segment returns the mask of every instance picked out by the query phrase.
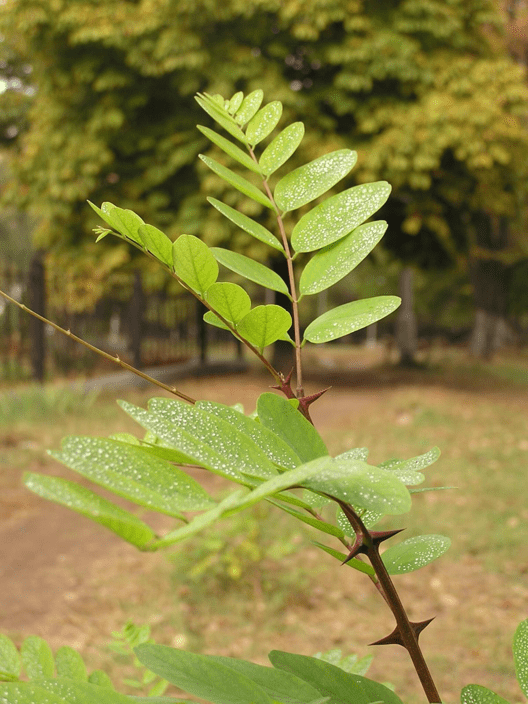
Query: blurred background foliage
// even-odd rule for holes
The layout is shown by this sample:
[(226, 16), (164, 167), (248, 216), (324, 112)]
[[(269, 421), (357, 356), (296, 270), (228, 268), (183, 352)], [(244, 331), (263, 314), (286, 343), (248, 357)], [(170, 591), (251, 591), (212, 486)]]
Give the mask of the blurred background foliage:
[[(262, 87), (268, 100), (282, 100), (285, 109), (284, 124), (302, 118), (308, 133), (298, 153), (297, 164), (344, 146), (358, 149), (359, 159), (353, 174), (354, 183), (383, 179), (393, 184), (393, 194), (381, 215), (390, 223), (384, 243), (389, 259), (416, 266), (432, 281), (451, 283), (491, 323), (527, 312), (528, 296), (525, 285), (528, 257), (525, 208), (528, 160), (526, 3), (521, 0), (404, 0), (224, 0), (221, 4), (210, 0), (6, 0), (0, 5), (0, 67), (3, 89), (0, 99), (0, 138), (4, 153), (1, 167), (11, 175), (3, 184), (3, 204), (35, 218), (34, 243), (77, 268), (80, 278), (98, 269), (108, 275), (116, 268), (137, 266), (134, 253), (104, 242), (94, 250), (91, 229), (99, 224), (85, 203), (108, 201), (130, 208), (174, 238), (183, 232), (203, 237), (210, 245), (226, 244), (260, 257), (259, 247), (207, 205), (205, 193), (215, 196), (255, 217), (270, 217), (226, 186), (195, 157), (210, 147), (194, 125), (207, 121), (192, 97), (199, 90), (227, 95)], [(140, 258), (154, 285), (164, 285), (150, 264)]]

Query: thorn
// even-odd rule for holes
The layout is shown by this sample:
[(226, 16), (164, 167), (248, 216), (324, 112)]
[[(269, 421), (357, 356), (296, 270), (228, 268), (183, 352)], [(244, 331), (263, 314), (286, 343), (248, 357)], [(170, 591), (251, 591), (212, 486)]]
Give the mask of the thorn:
[(382, 542), (400, 533), (406, 529), (394, 529), (396, 530), (382, 531), (369, 531), (370, 536), (374, 544), (377, 546)]
[(356, 534), (355, 541), (349, 552), (348, 556), (346, 558), (341, 564), (344, 565), (359, 554), (367, 554), (367, 547), (364, 543), (363, 536), (359, 534)]
[[(370, 646), (377, 645), (384, 645), (397, 644), (406, 647), (400, 634), (399, 626), (396, 626), (394, 630), (387, 636), (379, 640), (369, 644)], [(422, 631), (433, 621), (435, 617), (421, 622), (410, 622), (410, 625), (413, 631), (417, 641)]]
[[(368, 546), (364, 543), (364, 536), (356, 534), (355, 541), (346, 559), (341, 564), (345, 564), (357, 555), (360, 554), (368, 554)], [(382, 542), (405, 530), (403, 529), (395, 529), (397, 530), (383, 531), (369, 531), (369, 535), (374, 546), (377, 547)]]
[(281, 373), (280, 375), (281, 379), (281, 383), (277, 385), (269, 387), (280, 391), (289, 399), (296, 398), (291, 388), (291, 380), (293, 373), (293, 367), (286, 377)]
[(332, 387), (328, 387), (324, 389), (308, 396), (305, 396), (299, 399), (299, 405), (306, 409), (315, 401), (328, 391)]

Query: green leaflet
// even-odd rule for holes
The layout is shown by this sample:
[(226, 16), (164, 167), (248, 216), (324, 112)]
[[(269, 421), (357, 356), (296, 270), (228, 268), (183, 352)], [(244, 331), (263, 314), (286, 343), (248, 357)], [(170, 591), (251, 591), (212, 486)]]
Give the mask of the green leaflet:
[(225, 462), (230, 464), (239, 471), (256, 477), (267, 478), (277, 474), (277, 470), (265, 454), (253, 441), (250, 437), (239, 431), (236, 427), (217, 415), (211, 414), (200, 408), (175, 399), (159, 398), (154, 398), (149, 401), (148, 408), (150, 413), (160, 419), (184, 429), (212, 449), (220, 454)]
[(339, 306), (325, 313), (313, 321), (305, 330), (304, 338), (310, 342), (318, 344), (338, 338), (363, 328), (385, 317), (394, 311), (401, 304), (401, 299), (395, 296), (380, 296), (356, 301)]
[(328, 451), (322, 439), (312, 424), (284, 398), (269, 392), (261, 395), (257, 402), (257, 411), (260, 422), (283, 440), (293, 449), (304, 463), (316, 458), (328, 455)]
[(248, 169), (260, 175), (263, 173), (258, 163), (253, 160), (248, 153), (238, 147), (229, 140), (212, 130), (206, 127), (199, 125), (197, 125), (198, 130), (202, 132), (208, 139), (230, 156)]
[(250, 258), (233, 251), (217, 247), (212, 247), (211, 251), (216, 260), (225, 267), (266, 288), (280, 292), (290, 297), (287, 285), (278, 274), (262, 264)]
[(272, 304), (257, 306), (248, 313), (240, 322), (237, 327), (237, 331), (243, 338), (251, 343), (261, 351), (267, 346), (278, 340), (287, 338), (288, 331), (292, 325), (292, 319), (290, 314), (286, 310), (279, 306)]
[(341, 649), (332, 649), (323, 653), (318, 653), (313, 656), (338, 667), (346, 672), (348, 672), (362, 676), (364, 676), (372, 663), (373, 655), (366, 656), (360, 659), (354, 654), (348, 655), (343, 657)]
[(209, 248), (199, 239), (191, 235), (182, 234), (173, 244), (173, 264), (176, 275), (187, 285), (203, 297), (210, 286), (215, 283), (219, 272), (218, 265)]
[(301, 464), (300, 458), (286, 442), (260, 423), (230, 407), (210, 401), (198, 401), (195, 406), (210, 414), (214, 414), (231, 424), (240, 432), (251, 438), (255, 444), (259, 446), (273, 463), (284, 469), (291, 469)]
[(528, 696), (528, 620), (523, 620), (518, 626), (515, 632), (513, 642), (513, 650), (516, 674), (519, 685), (525, 696)]
[(245, 195), (266, 207), (272, 210), (274, 209), (273, 204), (265, 194), (249, 181), (221, 164), (213, 159), (204, 155), (200, 154), (199, 157), (209, 168), (221, 178)]
[(383, 685), (355, 674), (349, 673), (335, 666), (320, 659), (278, 651), (269, 652), (269, 658), (274, 667), (290, 672), (296, 675), (313, 686), (324, 696), (330, 696), (331, 700), (343, 704), (371, 704), (375, 702), (381, 702), (385, 704), (403, 704), (398, 696)]
[[(355, 558), (354, 558), (345, 563), (350, 567), (366, 574), (372, 575), (376, 574), (371, 565), (363, 562)], [(316, 541), (311, 541), (313, 545), (321, 549), (343, 563), (347, 557), (347, 555)]]
[(213, 100), (207, 94), (203, 95), (198, 94), (195, 98), (202, 109), (208, 114), (230, 134), (238, 140), (247, 145), (246, 137), (234, 119), (228, 114)]
[(44, 687), (32, 682), (11, 682), (7, 683), (0, 683), (0, 702), (7, 704), (69, 704), (71, 703), (54, 694), (49, 693)]
[[(107, 202), (102, 204), (102, 208), (100, 208), (90, 201), (88, 200), (87, 202), (100, 218), (113, 229), (115, 229), (114, 221), (112, 219), (110, 214), (111, 210), (116, 207), (112, 204)], [(103, 238), (104, 235), (100, 235), (96, 241), (96, 242)]]
[(87, 680), (92, 684), (114, 690), (113, 684), (108, 674), (101, 670), (95, 670), (91, 672)]
[(229, 101), (227, 108), (227, 112), (231, 115), (237, 114), (236, 113), (242, 104), (244, 97), (243, 91), (239, 91), (233, 95), (233, 96)]
[(226, 330), (231, 330), (220, 318), (210, 311), (207, 311), (203, 317), (204, 321), (216, 327)]
[(84, 487), (73, 482), (58, 478), (31, 473), (24, 473), (24, 483), (29, 489), (42, 497), (63, 505), (85, 516), (106, 527), (128, 542), (142, 549), (156, 536), (150, 527), (135, 516), (106, 500)]
[(387, 223), (382, 220), (359, 226), (348, 235), (336, 242), (325, 247), (314, 255), (303, 271), (300, 279), (299, 290), (302, 295), (312, 295), (320, 292), (328, 288), (352, 271), (372, 250), (381, 239), (387, 228)]
[(215, 503), (200, 485), (188, 475), (167, 461), (154, 456), (139, 447), (117, 441), (92, 437), (73, 436), (63, 439), (61, 451), (48, 453), (70, 468), (94, 482), (135, 503), (165, 514), (180, 517), (182, 511), (192, 511), (208, 509)]
[(468, 685), (461, 690), (461, 704), (510, 704), (507, 701), (488, 688), (478, 685)]
[(253, 148), (270, 134), (275, 129), (281, 117), (283, 108), (281, 101), (273, 101), (262, 108), (252, 117), (247, 126), (246, 131), (246, 137), (249, 143)]
[(235, 114), (235, 118), (236, 124), (243, 126), (257, 113), (263, 100), (264, 95), (262, 89), (257, 89), (246, 96), (243, 100), (240, 107)]
[(282, 510), (288, 513), (297, 519), (325, 533), (341, 539), (344, 535), (343, 531), (338, 527), (324, 521), (317, 519), (312, 515), (303, 513), (282, 504), (278, 500), (271, 499), (270, 502)]
[(264, 150), (259, 160), (259, 165), (266, 176), (269, 176), (282, 166), (293, 154), (301, 143), (305, 130), (303, 122), (297, 122), (290, 125), (280, 132)]
[(389, 184), (384, 181), (360, 185), (344, 191), (325, 200), (303, 216), (294, 227), (291, 239), (292, 245), (297, 252), (310, 252), (332, 243), (347, 235), (364, 222), (382, 206), (388, 198), (391, 188)]
[(448, 549), (451, 543), (449, 538), (439, 535), (424, 535), (411, 538), (388, 548), (382, 555), (382, 559), (390, 575), (402, 574), (414, 571), (428, 564), (443, 555)]
[(349, 459), (353, 460), (358, 459), (366, 461), (368, 457), (369, 453), (368, 448), (353, 448), (337, 456), (336, 455), (336, 459)]
[[(141, 245), (143, 244), (142, 240), (138, 233), (140, 227), (145, 224), (144, 222), (137, 214), (130, 210), (120, 208), (115, 206), (107, 211), (107, 213), (114, 224), (114, 228), (121, 234), (131, 240)], [(105, 205), (108, 206), (112, 204), (103, 204), (103, 211)]]
[(296, 169), (285, 176), (277, 183), (274, 193), (275, 202), (283, 213), (297, 209), (320, 196), (330, 189), (349, 173), (357, 161), (357, 154), (353, 151), (345, 149), (332, 152), (310, 162)]
[(380, 467), (392, 470), (393, 471), (401, 471), (405, 470), (417, 472), (426, 468), (438, 460), (441, 454), (438, 447), (433, 447), (431, 450), (424, 454), (407, 460), (390, 460), (379, 465)]
[(173, 243), (164, 233), (154, 226), (147, 224), (139, 225), (138, 232), (139, 238), (146, 249), (164, 264), (172, 268), (173, 264), (173, 256), (172, 251)]
[(260, 241), (276, 249), (284, 252), (283, 246), (275, 236), (267, 229), (252, 219), (227, 205), (209, 196), (208, 201), (221, 213), (239, 227), (246, 232)]
[(62, 677), (83, 682), (88, 682), (88, 677), (85, 664), (80, 654), (75, 650), (69, 646), (62, 646), (57, 651), (55, 655), (55, 662), (58, 677)]
[(251, 301), (249, 296), (243, 288), (236, 284), (224, 282), (215, 283), (208, 288), (205, 298), (213, 310), (234, 325), (237, 325), (242, 319), (251, 310)]
[(151, 644), (144, 644), (137, 647), (134, 651), (141, 663), (149, 669), (186, 692), (215, 704), (272, 704), (272, 700), (260, 686), (256, 684), (245, 675), (206, 655), (201, 655), (170, 647)]
[[(86, 682), (77, 682), (64, 678), (41, 680), (37, 684), (49, 693), (60, 698), (68, 704), (129, 704), (130, 700), (127, 696), (118, 693), (106, 687), (102, 687)], [(41, 700), (43, 704), (47, 704), (48, 698)]]
[(194, 437), (193, 433), (145, 410), (121, 400), (118, 405), (135, 420), (146, 429), (152, 431), (159, 439), (160, 444), (164, 447), (174, 449), (178, 452), (178, 456), (187, 456), (187, 464), (196, 464), (227, 478), (245, 485), (251, 483), (232, 462), (226, 459), (217, 451), (212, 448), (200, 438)]
[(408, 512), (411, 507), (411, 497), (405, 485), (390, 472), (368, 464), (360, 460), (341, 460), (333, 459), (317, 476), (302, 484), (307, 488), (327, 494), (361, 509), (376, 511), (391, 515), (397, 515)]
[(21, 671), (21, 663), (20, 656), (16, 647), (12, 641), (5, 635), (0, 633), (0, 681), (5, 680), (16, 680), (19, 678)]
[(38, 680), (53, 677), (55, 669), (53, 655), (50, 647), (46, 641), (37, 636), (29, 636), (23, 642), (20, 651), (22, 661), (26, 674), (30, 680)]

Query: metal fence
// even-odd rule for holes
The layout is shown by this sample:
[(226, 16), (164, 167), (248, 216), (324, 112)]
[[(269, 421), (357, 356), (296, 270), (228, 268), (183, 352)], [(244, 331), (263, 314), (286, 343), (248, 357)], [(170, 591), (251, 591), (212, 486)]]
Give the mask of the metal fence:
[[(145, 292), (140, 272), (119, 274), (122, 290), (131, 292), (127, 297), (107, 296), (100, 298), (92, 311), (72, 312), (67, 300), (59, 303), (60, 297), (49, 295), (50, 281), (56, 291), (67, 291), (65, 273), (46, 271), (45, 257), (38, 251), (32, 258), (29, 268), (25, 270), (10, 262), (0, 260), (0, 288), (20, 302), (92, 344), (140, 368), (187, 361), (198, 358), (202, 363), (233, 360), (241, 355), (240, 346), (227, 331), (207, 326), (203, 321), (204, 307), (189, 293)], [(0, 297), (0, 380), (43, 379), (57, 374), (94, 373), (101, 369), (108, 369), (112, 362), (102, 360), (99, 356), (29, 315)]]

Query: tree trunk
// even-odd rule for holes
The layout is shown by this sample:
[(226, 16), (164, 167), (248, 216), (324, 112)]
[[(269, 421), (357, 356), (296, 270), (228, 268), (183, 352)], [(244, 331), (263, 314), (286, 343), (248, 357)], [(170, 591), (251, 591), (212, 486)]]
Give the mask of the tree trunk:
[(477, 246), (470, 262), (470, 271), (476, 311), (470, 346), (471, 352), (476, 357), (488, 360), (504, 343), (507, 336), (508, 325), (506, 319), (508, 290), (510, 279), (510, 268), (501, 260), (500, 255), (508, 246), (508, 224), (505, 218), (500, 218), (481, 213), (476, 223), (476, 242)]
[(415, 356), (417, 347), (417, 323), (414, 308), (414, 273), (411, 267), (404, 267), (400, 275), (399, 284), (399, 291), (402, 303), (398, 311), (396, 322), (396, 340), (399, 353), (401, 366), (416, 366)]
[[(277, 371), (281, 372), (286, 376), (295, 365), (295, 354), (293, 346), (287, 341), (278, 340), (274, 343), (271, 364)], [(289, 288), (289, 284), (287, 262), (285, 257), (275, 258), (271, 261), (272, 269), (285, 281)], [(275, 291), (275, 304), (285, 308), (291, 315), (292, 311), (292, 305), (290, 299), (283, 294)], [(289, 335), (293, 336), (291, 330)]]

